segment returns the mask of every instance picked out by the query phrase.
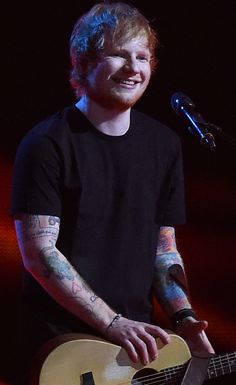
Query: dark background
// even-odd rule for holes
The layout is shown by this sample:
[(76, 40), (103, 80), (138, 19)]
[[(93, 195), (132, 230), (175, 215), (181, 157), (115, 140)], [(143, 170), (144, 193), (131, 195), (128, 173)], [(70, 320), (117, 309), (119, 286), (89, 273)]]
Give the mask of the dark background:
[[(181, 138), (183, 146), (188, 224), (177, 229), (178, 244), (186, 265), (193, 305), (201, 317), (209, 321), (208, 334), (217, 352), (222, 354), (236, 349), (235, 310), (235, 238), (236, 222), (235, 158), (236, 146), (216, 135), (216, 151), (211, 151), (203, 147), (196, 138), (189, 133), (184, 122), (175, 114), (170, 105), (171, 94), (181, 90), (193, 100), (206, 120), (221, 127), (226, 135), (235, 138), (235, 74), (236, 2), (232, 0), (222, 2), (212, 1), (177, 1), (163, 0), (150, 4), (146, 1), (132, 1), (158, 28), (161, 42), (159, 67), (146, 94), (136, 107), (157, 118), (172, 127)], [(73, 25), (79, 16), (93, 5), (93, 1), (71, 1), (60, 4), (54, 1), (40, 2), (5, 4), (5, 11), (1, 10), (2, 17), (1, 28), (2, 47), (1, 58), (1, 137), (0, 229), (1, 328), (2, 332), (1, 343), (3, 354), (0, 372), (0, 380), (10, 383), (17, 358), (15, 350), (17, 302), (21, 269), (21, 261), (16, 242), (13, 224), (9, 216), (12, 168), (16, 149), (22, 136), (37, 122), (74, 101), (74, 97), (68, 82), (69, 63), (68, 42)], [(232, 375), (210, 381), (219, 384), (235, 383)]]

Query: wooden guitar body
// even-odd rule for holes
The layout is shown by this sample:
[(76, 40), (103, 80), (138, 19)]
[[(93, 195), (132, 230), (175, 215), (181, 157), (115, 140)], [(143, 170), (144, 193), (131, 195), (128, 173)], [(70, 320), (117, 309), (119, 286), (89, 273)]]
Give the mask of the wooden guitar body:
[[(32, 371), (31, 381), (30, 385), (175, 385), (180, 384), (183, 378), (191, 356), (189, 349), (185, 341), (180, 337), (174, 334), (170, 334), (171, 342), (167, 345), (163, 345), (159, 339), (156, 340), (159, 351), (159, 355), (156, 360), (145, 366), (140, 363), (134, 364), (130, 359), (124, 349), (116, 345), (104, 340), (93, 336), (81, 334), (69, 334), (54, 338), (43, 346), (38, 356)], [(236, 352), (232, 352), (212, 357), (207, 370), (206, 380), (218, 377), (236, 371)]]
[[(81, 334), (73, 335), (63, 336), (65, 341), (56, 339), (44, 348), (39, 359), (39, 366), (34, 371), (31, 385), (86, 385), (86, 378), (92, 377), (95, 385), (107, 385), (130, 384), (134, 376), (138, 377), (135, 384), (143, 384), (138, 379), (143, 376), (142, 370), (146, 378), (148, 372), (151, 381), (152, 377), (158, 378), (158, 382), (149, 382), (152, 384), (167, 384), (168, 373), (163, 374), (161, 371), (187, 362), (191, 357), (190, 352), (186, 343), (181, 337), (172, 334), (170, 344), (163, 346), (159, 340), (156, 341), (159, 349), (159, 357), (151, 363), (145, 366), (139, 363), (135, 364), (131, 361), (124, 349), (118, 346), (103, 340), (98, 339), (91, 336)], [(45, 350), (51, 351), (44, 360)], [(94, 383), (88, 381), (89, 385)], [(92, 373), (86, 376), (85, 373)], [(146, 382), (145, 385), (150, 384)], [(144, 373), (143, 369), (146, 369)]]

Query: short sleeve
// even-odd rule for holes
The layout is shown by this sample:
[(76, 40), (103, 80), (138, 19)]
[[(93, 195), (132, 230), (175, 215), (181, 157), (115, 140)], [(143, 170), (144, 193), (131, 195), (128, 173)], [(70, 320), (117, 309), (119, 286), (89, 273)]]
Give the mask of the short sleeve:
[(176, 143), (176, 147), (175, 154), (172, 158), (172, 162), (170, 166), (166, 181), (166, 189), (164, 199), (164, 209), (162, 219), (162, 226), (172, 226), (185, 223), (186, 219), (185, 204), (185, 196), (184, 175), (183, 170), (182, 149), (180, 140), (178, 139)]
[(16, 155), (13, 173), (12, 196), (11, 215), (22, 213), (61, 216), (61, 204), (62, 188), (61, 183), (62, 167), (62, 161), (56, 145), (51, 138), (44, 136), (36, 139), (30, 135), (22, 141), (19, 147)]

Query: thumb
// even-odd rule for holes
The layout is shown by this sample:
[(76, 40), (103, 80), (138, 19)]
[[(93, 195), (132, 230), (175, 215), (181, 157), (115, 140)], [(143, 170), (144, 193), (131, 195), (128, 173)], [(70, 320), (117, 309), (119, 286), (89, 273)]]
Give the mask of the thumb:
[(193, 326), (194, 328), (196, 333), (199, 333), (205, 330), (208, 326), (208, 322), (204, 320), (200, 320), (198, 321), (197, 319), (196, 323), (195, 321)]

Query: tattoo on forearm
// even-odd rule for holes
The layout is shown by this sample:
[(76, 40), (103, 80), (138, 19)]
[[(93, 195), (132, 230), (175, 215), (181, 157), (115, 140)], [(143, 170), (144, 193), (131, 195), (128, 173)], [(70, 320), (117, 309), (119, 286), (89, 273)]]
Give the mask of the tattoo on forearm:
[(92, 294), (90, 298), (91, 303), (92, 302), (95, 302), (98, 298), (98, 296), (94, 294)]
[(77, 283), (73, 281), (72, 284), (72, 294), (73, 296), (77, 296), (82, 290), (82, 286)]
[(52, 241), (48, 241), (51, 243), (51, 246), (45, 247), (41, 250), (41, 253), (40, 258), (43, 265), (45, 278), (49, 278), (53, 273), (59, 280), (67, 279), (71, 281), (74, 280), (75, 277), (70, 265), (68, 262), (62, 261), (59, 258), (59, 252), (54, 249), (54, 245)]
[(177, 253), (166, 253), (157, 255), (155, 263), (154, 277), (153, 286), (155, 295), (157, 296), (158, 300), (166, 310), (170, 314), (177, 310), (189, 305), (188, 292), (187, 282), (183, 262), (181, 256)]
[(85, 302), (80, 305), (82, 305), (81, 308), (83, 314), (88, 314), (90, 317), (92, 313), (93, 315), (93, 317), (96, 318), (96, 314), (95, 316), (94, 311), (93, 306), (88, 303)]
[[(82, 296), (82, 292), (85, 291), (90, 295), (90, 302), (93, 303), (99, 298), (90, 288), (83, 279), (84, 278), (79, 277), (76, 272), (74, 272), (69, 263), (70, 262), (60, 260), (58, 251), (54, 249), (54, 245), (52, 241), (48, 241), (52, 244), (51, 245), (42, 249), (40, 257), (43, 267), (44, 277), (49, 278), (53, 275), (61, 281), (66, 279), (72, 282), (72, 286), (71, 290), (72, 294), (72, 298), (78, 298)], [(79, 278), (79, 283), (75, 281), (76, 277), (78, 280), (78, 276)]]
[(159, 254), (171, 252), (176, 251), (175, 231), (174, 230), (172, 227), (164, 227), (160, 229), (160, 230), (157, 248), (157, 254)]
[(79, 294), (84, 290), (89, 293), (90, 293), (90, 300), (92, 303), (96, 301), (98, 298), (98, 296), (94, 293), (92, 291), (84, 281), (82, 281), (80, 285), (78, 283), (74, 282), (72, 282), (72, 293), (73, 297), (79, 297)]

